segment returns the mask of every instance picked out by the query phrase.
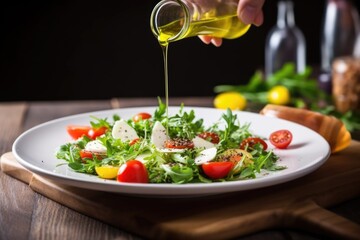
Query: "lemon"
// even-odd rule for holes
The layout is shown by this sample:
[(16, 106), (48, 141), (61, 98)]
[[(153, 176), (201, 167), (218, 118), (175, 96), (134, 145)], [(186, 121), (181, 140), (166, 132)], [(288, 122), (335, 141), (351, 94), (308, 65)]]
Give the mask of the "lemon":
[(241, 94), (237, 92), (223, 92), (225, 93), (221, 93), (216, 96), (213, 103), (216, 109), (225, 109), (229, 108), (232, 110), (242, 110), (246, 107), (247, 101), (245, 97)]
[(117, 172), (118, 174), (119, 167), (112, 166), (106, 165), (102, 166), (96, 166), (95, 169), (96, 172), (100, 178), (107, 179), (115, 179), (117, 176)]
[(271, 88), (268, 93), (268, 102), (272, 104), (281, 105), (285, 105), (289, 103), (291, 98), (289, 90), (285, 86), (279, 85), (278, 85)]

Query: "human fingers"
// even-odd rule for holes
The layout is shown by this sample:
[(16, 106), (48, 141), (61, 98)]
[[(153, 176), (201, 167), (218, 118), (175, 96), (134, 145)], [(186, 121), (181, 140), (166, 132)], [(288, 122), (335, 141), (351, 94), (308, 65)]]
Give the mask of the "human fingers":
[(206, 35), (200, 35), (199, 38), (206, 44), (210, 44), (211, 42), (214, 46), (218, 47), (222, 45), (222, 38), (217, 38)]
[(205, 43), (206, 44), (210, 44), (211, 42), (212, 37), (205, 35), (200, 35), (198, 36), (201, 40), (201, 41)]
[(238, 16), (243, 23), (248, 24), (252, 24), (256, 26), (259, 26), (263, 24), (264, 17), (263, 14), (262, 8), (264, 4), (265, 0), (239, 0), (239, 2), (237, 12)]
[(217, 38), (213, 37), (211, 40), (211, 42), (214, 46), (219, 47), (222, 45), (222, 38)]

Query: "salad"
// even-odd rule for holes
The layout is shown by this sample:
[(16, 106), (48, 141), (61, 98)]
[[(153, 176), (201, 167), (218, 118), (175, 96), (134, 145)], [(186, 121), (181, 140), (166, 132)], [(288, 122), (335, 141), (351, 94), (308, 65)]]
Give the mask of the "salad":
[[(194, 110), (185, 111), (183, 104), (177, 113), (169, 117), (166, 105), (159, 100), (159, 104), (153, 113), (140, 112), (130, 119), (124, 119), (114, 113), (111, 119), (102, 119), (92, 116), (88, 126), (71, 125), (66, 128), (72, 140), (60, 146), (56, 151), (56, 158), (64, 161), (73, 170), (80, 173), (95, 175), (101, 178), (122, 182), (141, 183), (172, 183), (176, 184), (197, 183), (207, 183), (225, 181), (235, 181), (254, 178), (264, 171), (277, 171), (287, 168), (277, 164), (279, 157), (268, 146), (264, 139), (249, 131), (250, 123), (240, 124), (240, 120), (229, 108), (224, 112), (219, 120), (210, 126), (205, 126), (203, 119), (197, 119)], [(287, 136), (286, 143), (282, 137), (279, 147), (284, 148), (291, 142), (291, 132), (281, 132), (282, 136)], [(271, 136), (270, 143), (279, 144), (279, 135)]]

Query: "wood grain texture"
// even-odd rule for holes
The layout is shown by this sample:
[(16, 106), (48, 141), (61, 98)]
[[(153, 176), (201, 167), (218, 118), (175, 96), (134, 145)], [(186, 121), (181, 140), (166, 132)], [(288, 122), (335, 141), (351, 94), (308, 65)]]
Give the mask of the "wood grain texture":
[(0, 140), (0, 153), (4, 153), (11, 150), (12, 144), (13, 142), (23, 129), (23, 123), (28, 106), (25, 102), (20, 102), (18, 103), (5, 103), (0, 105), (0, 131), (1, 135)]
[[(131, 235), (108, 224), (102, 223), (70, 209), (53, 201), (49, 201), (49, 199), (43, 196), (38, 194), (36, 198), (36, 202), (34, 207), (33, 218), (38, 220), (32, 223), (29, 239), (54, 239), (54, 235), (56, 239), (85, 239), (83, 240), (92, 239), (100, 239), (109, 240), (117, 238), (120, 239), (131, 239)], [(136, 240), (136, 237), (132, 238)]]
[[(338, 154), (332, 155), (324, 165), (313, 173), (299, 179), (286, 183), (261, 189), (193, 198), (152, 198), (138, 197), (81, 189), (52, 182), (35, 174), (29, 184), (33, 190), (59, 203), (86, 215), (133, 233), (137, 233), (146, 238), (161, 239), (229, 239), (239, 236), (243, 236), (257, 232), (277, 228), (292, 228), (324, 236), (345, 239), (356, 239), (360, 234), (360, 225), (325, 209), (360, 195), (360, 161), (358, 161), (360, 154), (360, 142), (353, 141), (350, 147)], [(3, 164), (16, 161), (11, 154), (5, 154), (2, 159)]]
[(32, 215), (34, 200), (35, 202), (33, 190), (26, 185), (19, 181), (14, 181), (14, 179), (4, 174), (0, 174), (0, 239), (24, 239), (28, 236), (30, 231), (29, 227), (32, 221)]
[(28, 129), (41, 123), (55, 119), (72, 115), (95, 111), (107, 110), (112, 108), (110, 102), (111, 101), (104, 100), (102, 101), (55, 101), (50, 104), (47, 102), (34, 102), (30, 104), (26, 118), (26, 121), (24, 121), (24, 129)]
[[(21, 239), (29, 233), (29, 228), (27, 227), (31, 224), (32, 214), (32, 205), (34, 200), (33, 195), (33, 191), (20, 182), (12, 183), (12, 179), (4, 175), (0, 175), (0, 239), (9, 239), (10, 236), (16, 239)], [(0, 105), (0, 152), (3, 153), (11, 150), (12, 144), (15, 139), (23, 130), (23, 122), (25, 118), (28, 106), (25, 102), (15, 102), (13, 103), (5, 103)], [(16, 176), (21, 173), (13, 166), (10, 172)], [(8, 221), (8, 219), (19, 219), (15, 225)], [(29, 175), (30, 178), (23, 180), (25, 181), (29, 181), (32, 175)], [(19, 199), (20, 194), (22, 199)]]

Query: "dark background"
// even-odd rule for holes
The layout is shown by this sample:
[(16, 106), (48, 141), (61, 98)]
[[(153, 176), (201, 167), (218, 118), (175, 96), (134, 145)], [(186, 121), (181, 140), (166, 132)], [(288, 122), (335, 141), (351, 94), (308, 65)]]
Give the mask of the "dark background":
[[(74, 1), (51, 1), (47, 2), (33, 1), (7, 1), (2, 4), (1, 36), (0, 101), (39, 100), (109, 99), (115, 97), (151, 97), (164, 96), (164, 74), (161, 48), (151, 32), (149, 24), (150, 14), (158, 0), (130, 1)], [(277, 0), (267, 0), (264, 7), (265, 21), (261, 27), (252, 27), (243, 37), (233, 40), (225, 40), (220, 48), (204, 44), (196, 37), (185, 39), (169, 45), (169, 96), (212, 96), (214, 86), (221, 84), (242, 84), (247, 82), (255, 70), (263, 67), (265, 40), (267, 33), (276, 22)], [(296, 24), (304, 33), (307, 43), (307, 65), (320, 65), (320, 32), (325, 4), (323, 0), (294, 0)], [(194, 87), (196, 81), (200, 87)]]

